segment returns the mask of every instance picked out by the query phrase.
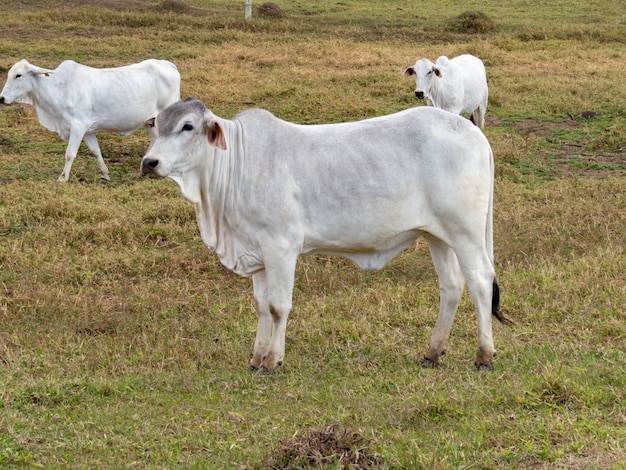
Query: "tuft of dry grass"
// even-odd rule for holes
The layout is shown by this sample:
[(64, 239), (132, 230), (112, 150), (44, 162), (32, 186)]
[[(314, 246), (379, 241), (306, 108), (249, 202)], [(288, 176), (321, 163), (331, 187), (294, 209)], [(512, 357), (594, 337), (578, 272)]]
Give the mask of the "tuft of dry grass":
[(278, 18), (285, 17), (286, 13), (280, 8), (280, 6), (275, 3), (271, 2), (267, 2), (262, 4), (258, 7), (257, 12), (260, 16), (270, 18)]
[(321, 469), (341, 468), (346, 470), (355, 469), (379, 469), (388, 468), (388, 464), (383, 460), (381, 456), (369, 449), (370, 443), (358, 432), (335, 425), (332, 425), (323, 430), (312, 430), (300, 436), (295, 436), (281, 441), (279, 449), (269, 456), (265, 463), (266, 468), (273, 470), (294, 470), (310, 468)]
[(474, 34), (494, 33), (497, 29), (495, 24), (488, 15), (481, 11), (475, 10), (470, 10), (464, 12), (450, 20), (447, 26), (448, 30), (455, 33)]

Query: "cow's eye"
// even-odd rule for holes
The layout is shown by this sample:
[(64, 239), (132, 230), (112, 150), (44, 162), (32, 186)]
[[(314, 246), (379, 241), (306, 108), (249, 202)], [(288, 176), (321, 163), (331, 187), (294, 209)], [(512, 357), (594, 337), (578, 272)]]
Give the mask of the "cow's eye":
[(16, 74), (15, 77), (17, 79), (22, 77), (22, 75), (20, 74)]
[(192, 124), (188, 123), (185, 123), (182, 128), (183, 131), (192, 131), (194, 129)]

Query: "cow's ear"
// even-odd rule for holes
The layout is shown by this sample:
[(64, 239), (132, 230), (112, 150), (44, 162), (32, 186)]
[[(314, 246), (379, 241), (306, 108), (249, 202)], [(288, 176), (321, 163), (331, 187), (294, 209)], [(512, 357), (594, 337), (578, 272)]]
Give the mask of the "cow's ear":
[(406, 68), (403, 74), (403, 76), (408, 77), (415, 75), (415, 71), (413, 66)]
[(442, 76), (442, 74), (439, 68), (437, 67), (433, 67), (433, 73), (439, 78), (443, 77)]
[(39, 67), (29, 64), (30, 66), (30, 70), (29, 70), (32, 74), (39, 75), (43, 75), (47, 77), (51, 74), (54, 74), (54, 71), (52, 70)]
[(227, 150), (225, 138), (223, 130), (220, 124), (215, 120), (210, 120), (207, 125), (207, 137), (210, 144), (214, 146), (223, 150)]

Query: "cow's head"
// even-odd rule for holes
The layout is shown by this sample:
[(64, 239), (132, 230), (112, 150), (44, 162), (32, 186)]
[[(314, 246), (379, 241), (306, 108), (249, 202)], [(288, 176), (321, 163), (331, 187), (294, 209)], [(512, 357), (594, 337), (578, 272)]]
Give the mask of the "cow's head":
[(415, 65), (406, 68), (403, 75), (406, 77), (415, 76), (416, 84), (415, 94), (418, 99), (428, 98), (431, 81), (436, 77), (441, 78), (441, 73), (439, 68), (428, 59), (422, 58), (417, 61)]
[(219, 119), (198, 100), (193, 98), (188, 98), (183, 101), (176, 102), (157, 115), (154, 125), (157, 132), (157, 136), (141, 163), (141, 174), (159, 178), (169, 177), (178, 183), (184, 195), (193, 202), (197, 202), (197, 191), (189, 191), (189, 186), (185, 182), (207, 174), (211, 169), (207, 166), (212, 158), (215, 148), (226, 150), (227, 148), (223, 125)]
[(32, 92), (36, 84), (36, 80), (41, 76), (48, 76), (55, 71), (46, 69), (30, 64), (27, 60), (23, 59), (12, 66), (8, 73), (7, 80), (3, 89), (0, 95), (0, 103), (6, 104), (19, 103), (33, 104), (32, 97)]

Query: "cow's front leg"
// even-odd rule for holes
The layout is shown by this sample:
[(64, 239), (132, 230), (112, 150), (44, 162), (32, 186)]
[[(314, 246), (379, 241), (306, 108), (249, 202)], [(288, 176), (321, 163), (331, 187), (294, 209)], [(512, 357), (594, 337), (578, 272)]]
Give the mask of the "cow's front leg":
[(441, 357), (445, 353), (450, 333), (463, 292), (465, 280), (454, 252), (446, 243), (430, 235), (426, 237), (428, 242), (434, 266), (438, 275), (440, 286), (440, 311), (432, 335), (429, 347), (421, 363), (422, 367), (432, 368), (439, 365)]
[(57, 180), (64, 183), (69, 180), (70, 173), (73, 162), (76, 156), (82, 140), (84, 132), (71, 129), (67, 148), (65, 154), (65, 163), (63, 171)]
[(254, 298), (254, 305), (258, 319), (258, 323), (253, 355), (249, 366), (251, 370), (258, 370), (262, 367), (263, 359), (267, 356), (269, 349), (272, 330), (272, 318), (269, 309), (267, 286), (267, 277), (265, 271), (261, 271), (252, 275)]
[[(285, 338), (287, 321), (292, 305), (292, 297), (297, 254), (278, 253), (273, 247), (269, 255), (263, 254), (266, 268), (263, 274), (255, 274), (253, 278), (255, 297), (255, 303), (259, 317), (259, 322), (254, 354), (251, 364), (251, 368), (257, 368), (270, 372), (283, 363), (285, 352)], [(269, 345), (267, 342), (269, 335)]]

